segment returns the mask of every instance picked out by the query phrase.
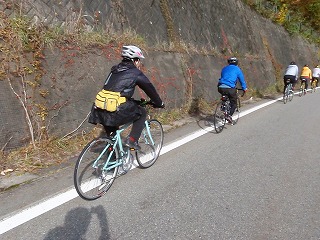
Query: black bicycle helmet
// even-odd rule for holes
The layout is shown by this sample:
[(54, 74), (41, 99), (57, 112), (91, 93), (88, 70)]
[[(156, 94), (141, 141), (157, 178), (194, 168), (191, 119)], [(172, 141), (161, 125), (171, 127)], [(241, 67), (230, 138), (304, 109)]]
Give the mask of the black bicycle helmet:
[(290, 61), (290, 65), (296, 65), (295, 61), (292, 61), (291, 63)]
[(227, 60), (228, 64), (233, 65), (238, 65), (238, 59), (236, 57), (232, 57)]

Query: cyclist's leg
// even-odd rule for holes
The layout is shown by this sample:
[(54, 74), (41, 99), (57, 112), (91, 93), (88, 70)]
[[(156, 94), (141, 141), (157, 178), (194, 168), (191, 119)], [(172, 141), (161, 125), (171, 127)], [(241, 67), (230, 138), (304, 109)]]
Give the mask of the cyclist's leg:
[(294, 75), (291, 79), (290, 83), (292, 84), (292, 91), (294, 91), (296, 83), (297, 83), (297, 79), (296, 81), (295, 77)]
[(284, 77), (283, 81), (284, 79), (284, 85), (283, 94), (285, 94), (286, 88), (288, 83), (287, 82), (287, 78), (289, 77), (285, 76)]
[(305, 88), (307, 91), (308, 87), (308, 82), (311, 80), (308, 78), (306, 78), (305, 83)]
[(230, 116), (232, 116), (235, 111), (235, 110), (237, 106), (237, 90), (235, 88), (231, 88), (227, 90), (229, 91), (229, 93), (230, 107)]
[(141, 112), (141, 116), (136, 120), (133, 122), (132, 127), (130, 134), (130, 137), (132, 137), (137, 140), (140, 136), (143, 128), (144, 128), (145, 124), (146, 116), (147, 115), (146, 110), (144, 107), (138, 106), (139, 107)]
[(112, 126), (107, 126), (103, 125), (104, 128), (106, 133), (107, 137), (109, 137), (114, 134), (116, 133), (116, 132), (119, 128), (120, 127)]
[[(134, 147), (135, 144), (137, 144), (137, 142), (145, 125), (146, 115), (147, 115), (146, 110), (144, 107), (138, 106), (140, 109), (141, 114), (139, 118), (134, 121), (132, 125), (131, 131), (128, 137), (127, 141), (127, 145), (129, 145), (129, 147)], [(138, 145), (137, 147), (139, 148)]]

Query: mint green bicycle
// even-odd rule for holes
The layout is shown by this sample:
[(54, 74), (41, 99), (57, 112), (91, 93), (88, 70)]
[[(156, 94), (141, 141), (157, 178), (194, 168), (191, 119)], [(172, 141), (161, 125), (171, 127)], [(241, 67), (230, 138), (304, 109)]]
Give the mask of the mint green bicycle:
[[(158, 158), (163, 145), (164, 134), (162, 125), (157, 119), (150, 119), (145, 121), (145, 126), (139, 139), (139, 144), (142, 150), (134, 150), (130, 149), (121, 142), (126, 137), (122, 136), (128, 133), (132, 123), (123, 125), (118, 129), (113, 137), (100, 137), (92, 140), (86, 145), (80, 154), (76, 163), (74, 171), (74, 185), (76, 190), (80, 197), (86, 200), (94, 200), (99, 198), (105, 194), (110, 188), (117, 177), (128, 172), (132, 168), (134, 155), (139, 167), (142, 168), (147, 168), (152, 166)], [(141, 100), (139, 104), (142, 106), (153, 105), (150, 101)]]

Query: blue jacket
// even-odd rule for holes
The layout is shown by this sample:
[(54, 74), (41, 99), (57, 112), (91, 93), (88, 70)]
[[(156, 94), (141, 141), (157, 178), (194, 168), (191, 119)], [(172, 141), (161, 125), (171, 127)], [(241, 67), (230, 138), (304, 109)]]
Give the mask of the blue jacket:
[(247, 88), (243, 73), (239, 67), (235, 65), (228, 65), (223, 68), (221, 72), (221, 78), (219, 79), (218, 86), (220, 87), (231, 88), (235, 88), (238, 80), (239, 80), (243, 90), (246, 90)]

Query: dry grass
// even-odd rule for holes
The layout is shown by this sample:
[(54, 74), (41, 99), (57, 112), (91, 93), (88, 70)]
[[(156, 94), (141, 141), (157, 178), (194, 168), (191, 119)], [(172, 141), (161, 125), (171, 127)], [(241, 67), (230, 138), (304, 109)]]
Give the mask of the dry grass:
[(16, 174), (21, 174), (25, 172), (36, 173), (43, 169), (66, 162), (69, 159), (73, 157), (78, 155), (87, 143), (94, 138), (98, 136), (101, 130), (98, 128), (94, 128), (91, 132), (86, 133), (78, 134), (72, 137), (64, 139), (53, 139), (41, 142), (36, 144), (36, 149), (32, 145), (9, 151), (11, 152), (0, 152), (0, 170), (3, 171), (8, 169), (12, 169)]

